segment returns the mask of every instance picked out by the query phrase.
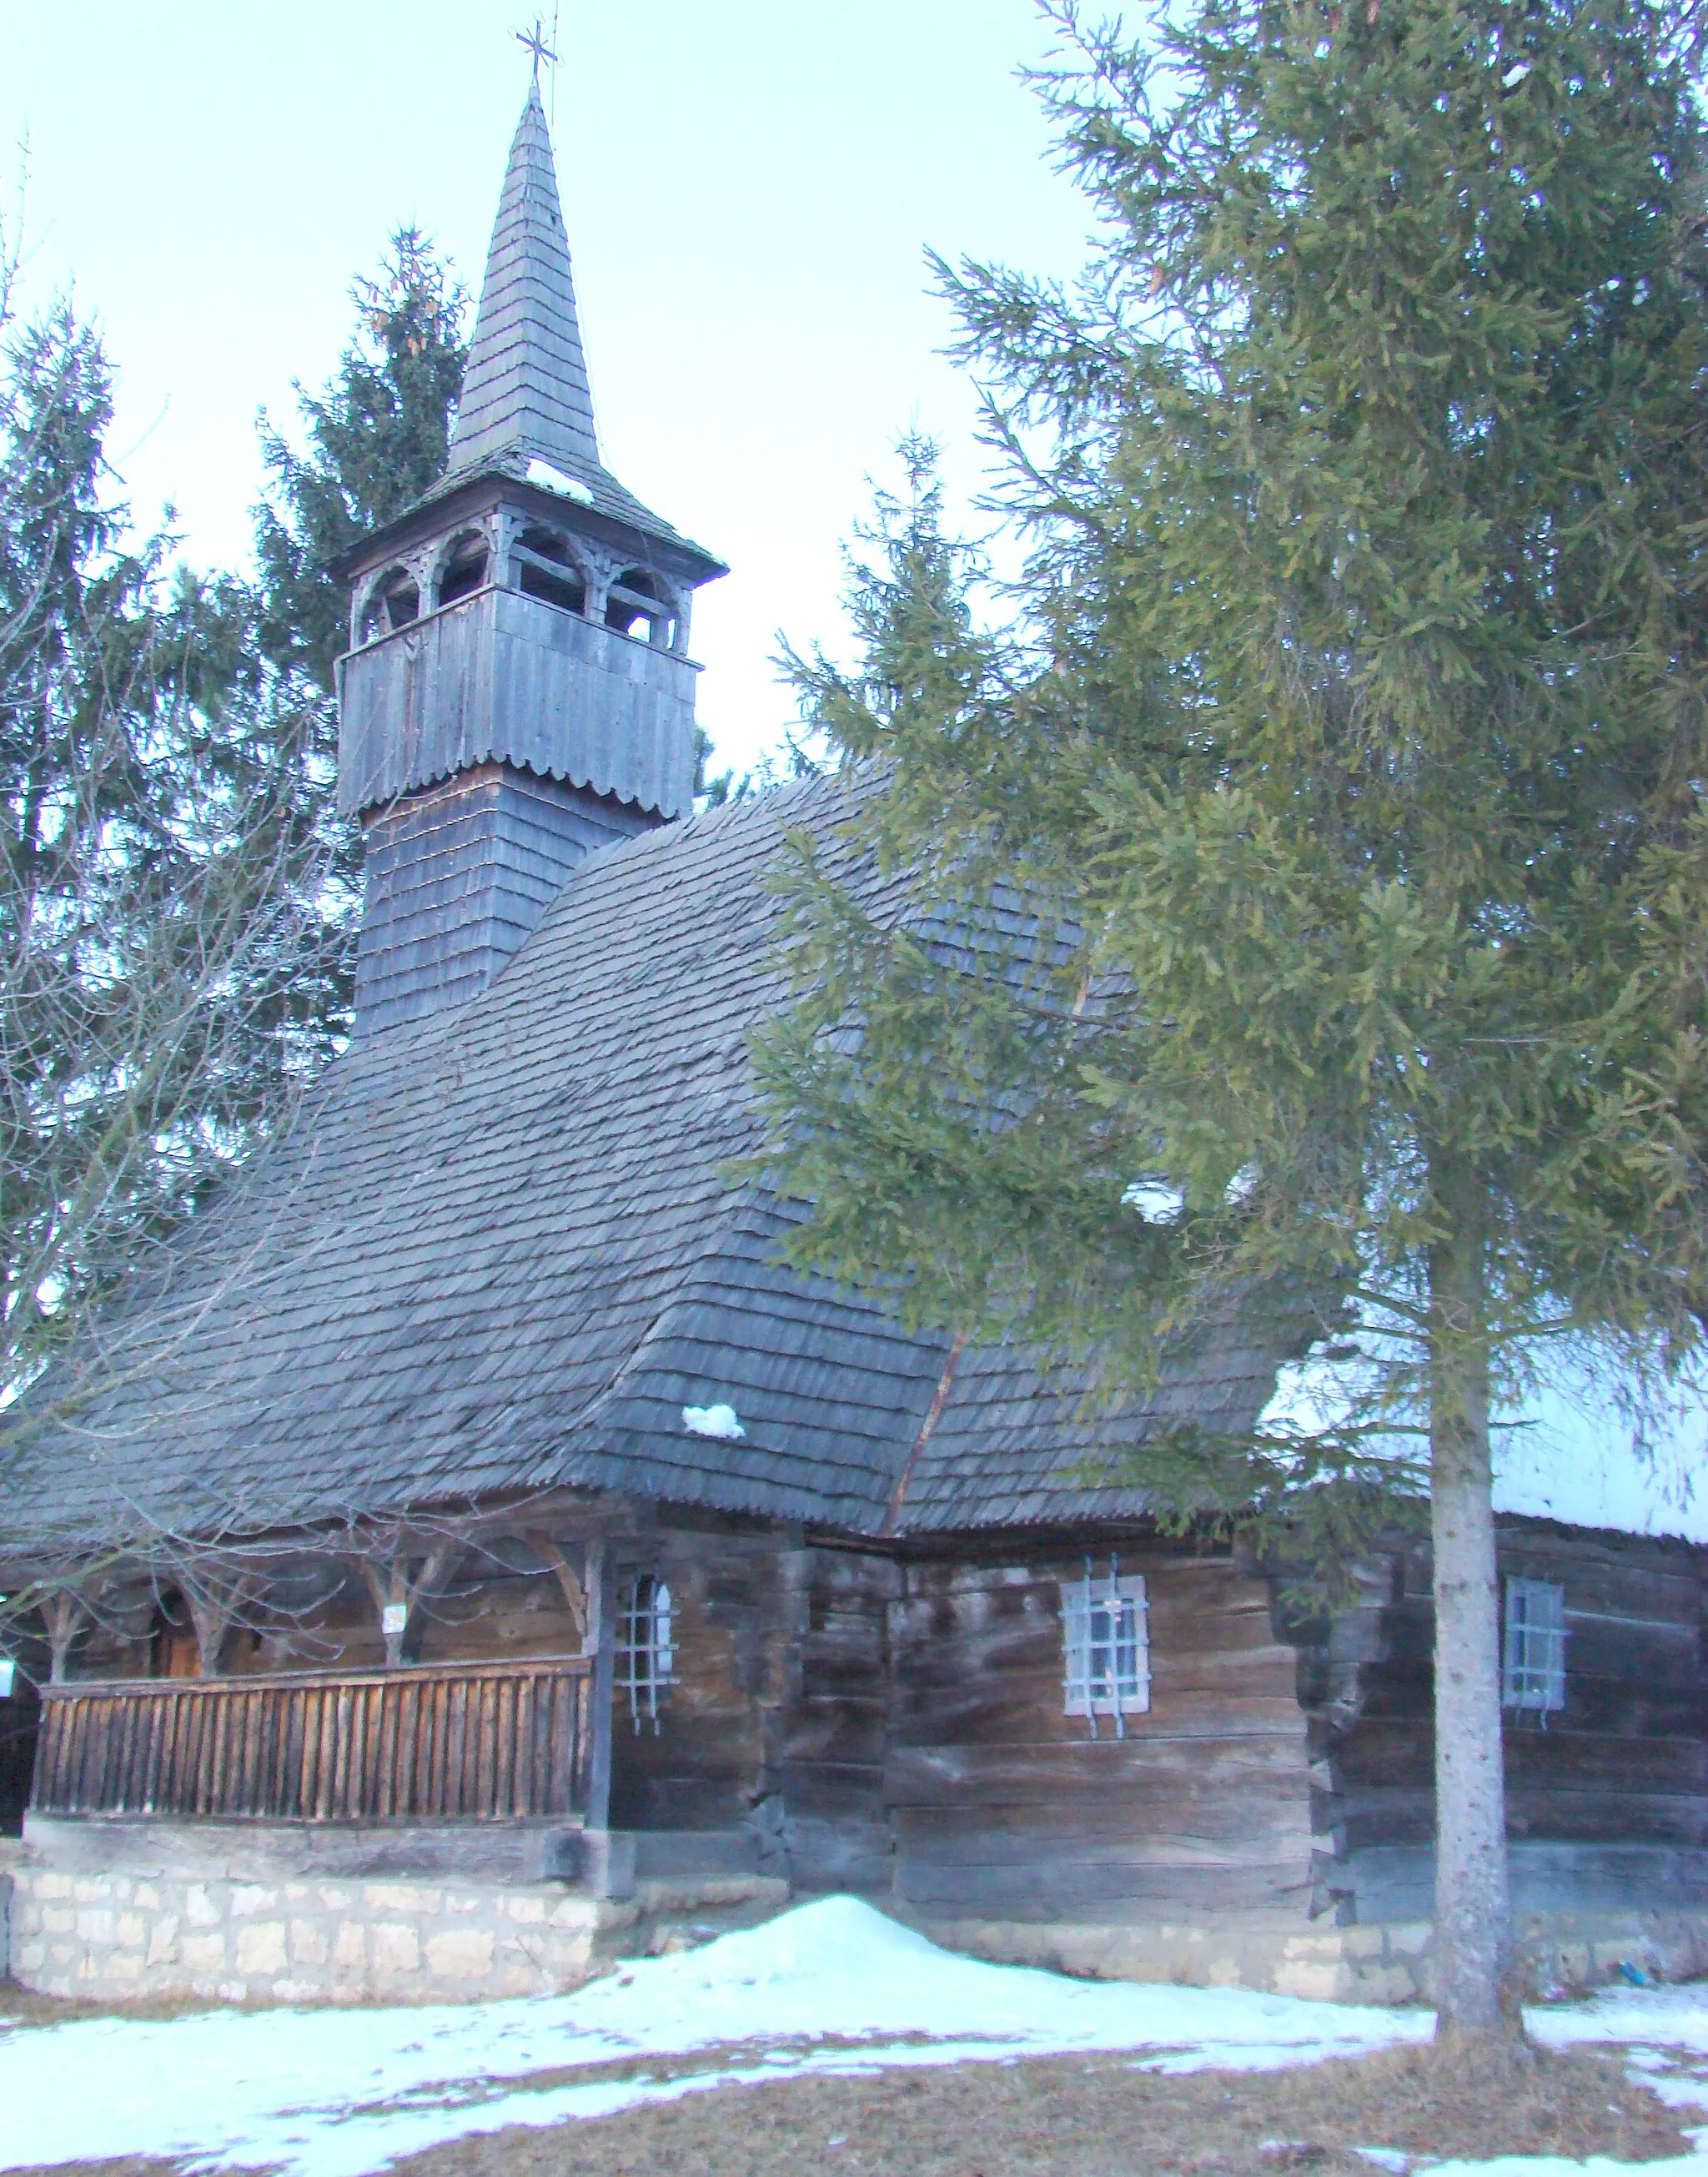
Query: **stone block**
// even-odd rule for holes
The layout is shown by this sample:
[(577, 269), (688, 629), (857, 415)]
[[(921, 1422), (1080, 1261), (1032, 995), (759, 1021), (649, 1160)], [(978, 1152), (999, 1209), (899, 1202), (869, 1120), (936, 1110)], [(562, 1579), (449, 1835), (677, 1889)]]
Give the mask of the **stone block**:
[(361, 1921), (347, 1920), (338, 1924), (333, 1941), (334, 1962), (341, 1972), (359, 1972), (365, 1968), (367, 1961), (367, 1929)]
[(1332, 2001), (1345, 2000), (1346, 1972), (1339, 1961), (1289, 1958), (1280, 1962), (1273, 1978), (1273, 1990), (1278, 1994), (1311, 2000)]
[(225, 1917), (221, 1904), (215, 1898), (207, 1883), (192, 1883), (186, 1886), (183, 1915), (192, 1926), (205, 1929), (218, 1926)]
[(437, 1918), (442, 1907), (443, 1893), (439, 1889), (412, 1885), (374, 1882), (364, 1885), (366, 1908), (371, 1912)]
[(396, 1923), (375, 1923), (369, 1930), (369, 1956), (374, 1974), (385, 1977), (414, 1976), (420, 1972), (421, 1947), (418, 1932), (410, 1925)]
[(321, 1909), (330, 1913), (344, 1913), (351, 1910), (355, 1901), (353, 1893), (347, 1886), (338, 1885), (319, 1885), (315, 1892)]
[(149, 1933), (146, 1951), (150, 1965), (165, 1967), (178, 1961), (179, 1917), (175, 1914), (162, 1914), (154, 1923)]
[(225, 1935), (221, 1932), (184, 1936), (181, 1941), (180, 1954), (183, 1969), (194, 1974), (208, 1974), (223, 1972), (226, 1963)]
[(116, 1940), (117, 1916), (110, 1907), (85, 1903), (79, 1906), (74, 1914), (75, 1931), (84, 1942), (93, 1948), (111, 1948)]
[(330, 1961), (330, 1948), (327, 1932), (323, 1923), (314, 1919), (296, 1918), (290, 1924), (290, 1948), (292, 1962), (297, 1966), (324, 1967)]
[(560, 1929), (571, 1929), (589, 1934), (602, 1924), (600, 1901), (566, 1895), (560, 1901), (545, 1907), (545, 1916), (552, 1927)]
[(74, 1895), (71, 1877), (49, 1870), (23, 1870), (17, 1880), (27, 1880), (36, 1898), (44, 1901), (68, 1899)]
[(134, 1985), (140, 1983), (145, 1972), (145, 1961), (140, 1951), (120, 1951), (113, 1954), (107, 1961), (108, 1974), (114, 1982), (123, 1984)]
[(146, 1940), (146, 1918), (142, 1913), (133, 1911), (121, 1911), (116, 1917), (115, 1940), (118, 1946), (125, 1950), (141, 1951)]
[(520, 1894), (508, 1898), (503, 1907), (505, 1916), (513, 1922), (532, 1924), (543, 1924), (547, 1917), (547, 1901), (540, 1896)]
[(1336, 1963), (1344, 1955), (1341, 1930), (1322, 1935), (1296, 1935), (1286, 1939), (1283, 1956), (1290, 1961)]
[(427, 1969), (434, 1976), (456, 1981), (484, 1981), (492, 1971), (495, 1939), (490, 1929), (461, 1929), (444, 1931), (428, 1936), (424, 1949)]
[(78, 1915), (74, 1908), (68, 1905), (52, 1905), (43, 1907), (41, 1914), (41, 1925), (49, 1935), (69, 1935), (75, 1932)]
[(245, 1975), (270, 1974), (283, 1972), (287, 1963), (286, 1926), (282, 1921), (255, 1921), (240, 1926), (236, 1929), (235, 1962), (237, 1971)]
[(152, 1883), (139, 1882), (136, 1886), (134, 1901), (139, 1909), (145, 1911), (158, 1911), (162, 1909), (162, 1899), (159, 1888)]
[(1433, 1938), (1432, 1929), (1428, 1922), (1389, 1923), (1383, 1927), (1389, 1954), (1406, 1957), (1421, 1957), (1430, 1949)]
[(229, 1891), (229, 1912), (234, 1918), (256, 1918), (265, 1914), (276, 1914), (280, 1907), (276, 1886), (268, 1885), (249, 1884), (232, 1884)]

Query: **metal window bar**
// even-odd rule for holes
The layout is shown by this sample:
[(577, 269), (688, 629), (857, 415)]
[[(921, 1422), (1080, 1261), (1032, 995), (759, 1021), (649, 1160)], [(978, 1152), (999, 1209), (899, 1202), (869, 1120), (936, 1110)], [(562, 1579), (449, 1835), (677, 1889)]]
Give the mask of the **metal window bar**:
[(663, 1694), (676, 1682), (673, 1599), (667, 1583), (649, 1574), (633, 1580), (624, 1590), (619, 1616), (614, 1660), (614, 1683), (617, 1694), (626, 1695), (635, 1732), (638, 1736), (644, 1722), (658, 1735)]
[(1508, 1708), (1546, 1715), (1563, 1708), (1565, 1697), (1565, 1644), (1564, 1589), (1561, 1584), (1514, 1575), (1506, 1581), (1503, 1673), (1503, 1703)]
[(1099, 1738), (1099, 1716), (1112, 1718), (1117, 1739), (1125, 1737), (1125, 1716), (1146, 1711), (1150, 1707), (1146, 1585), (1143, 1576), (1121, 1576), (1116, 1556), (1111, 1552), (1106, 1575), (1097, 1574), (1088, 1556), (1083, 1581), (1062, 1589), (1065, 1663), (1064, 1713), (1087, 1717), (1092, 1738)]

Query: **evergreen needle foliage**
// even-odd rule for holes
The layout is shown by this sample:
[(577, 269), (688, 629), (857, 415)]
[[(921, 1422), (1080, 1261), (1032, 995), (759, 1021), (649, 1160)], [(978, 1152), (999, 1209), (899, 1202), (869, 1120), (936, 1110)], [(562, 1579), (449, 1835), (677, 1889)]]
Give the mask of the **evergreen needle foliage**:
[(257, 510), (256, 549), (266, 608), (262, 631), (266, 653), (277, 666), (302, 676), (325, 696), (336, 739), (335, 663), (349, 644), (347, 589), (328, 573), (329, 563), (425, 494), (442, 475), (447, 456), (450, 425), (467, 357), (462, 332), (467, 299), (425, 236), (409, 226), (395, 231), (377, 276), (355, 281), (351, 292), (357, 330), (331, 383), (318, 396), (296, 389), (308, 446), (300, 453), (262, 415), (262, 446), (274, 493)]
[(1241, 1456), (1254, 1503), (1302, 1478), (1352, 1493), (1374, 1492), (1397, 1445), (1427, 1470), (1437, 1575), (1438, 1983), (1444, 2033), (1501, 2038), (1518, 2031), (1505, 1880), (1489, 1421), (1563, 1339), (1597, 1343), (1635, 1380), (1676, 1367), (1698, 1344), (1704, 1285), (1703, 945), (1708, 932), (1702, 559), (1707, 500), (1702, 138), (1683, 11), (1619, 0), (1187, 0), (1140, 42), (1054, 8), (1062, 55), (1040, 85), (1104, 238), (1076, 292), (979, 265), (940, 271), (993, 394), (987, 422), (1033, 552), (1006, 632), (980, 625), (978, 564), (943, 535), (924, 449), (854, 584), (860, 665), (796, 660), (812, 717), (848, 758), (881, 760), (860, 827), (887, 882), (848, 892), (802, 854), (789, 916), (798, 1008), (760, 1041), (774, 1176), (817, 1205), (794, 1245), (803, 1263), (896, 1289), (915, 1318), (1092, 1356), (1110, 1397), (1154, 1396), (1175, 1357), (1241, 1334), (1340, 1375), (1336, 1422), (1233, 1441), (1160, 1432), (1130, 1461), (1169, 1503), (1240, 1509)]

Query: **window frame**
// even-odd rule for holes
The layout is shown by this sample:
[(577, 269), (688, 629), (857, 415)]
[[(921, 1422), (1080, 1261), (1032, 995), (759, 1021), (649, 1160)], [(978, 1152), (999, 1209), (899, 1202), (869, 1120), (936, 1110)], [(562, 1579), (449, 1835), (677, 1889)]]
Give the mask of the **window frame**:
[[(1121, 1575), (1114, 1559), (1109, 1573), (1095, 1574), (1089, 1565), (1080, 1581), (1061, 1583), (1061, 1604), (1063, 1648), (1063, 1715), (1087, 1719), (1094, 1738), (1100, 1716), (1113, 1721), (1118, 1736), (1123, 1733), (1126, 1717), (1149, 1711), (1151, 1680), (1147, 1586), (1143, 1575)], [(1099, 1672), (1094, 1664), (1099, 1655), (1113, 1658)], [(1108, 1624), (1112, 1607), (1120, 1613), (1112, 1633)], [(1097, 1619), (1103, 1620), (1102, 1638), (1098, 1637)]]
[[(1547, 1717), (1564, 1709), (1567, 1678), (1565, 1591), (1563, 1582), (1517, 1574), (1505, 1575), (1503, 1596), (1501, 1662), (1501, 1700), (1503, 1710)], [(1540, 1618), (1530, 1615), (1532, 1607), (1546, 1599), (1546, 1611)]]
[(634, 1729), (637, 1736), (647, 1723), (658, 1736), (663, 1697), (678, 1682), (676, 1672), (679, 1609), (668, 1580), (661, 1574), (636, 1574), (619, 1590), (614, 1644), (614, 1699), (625, 1694)]

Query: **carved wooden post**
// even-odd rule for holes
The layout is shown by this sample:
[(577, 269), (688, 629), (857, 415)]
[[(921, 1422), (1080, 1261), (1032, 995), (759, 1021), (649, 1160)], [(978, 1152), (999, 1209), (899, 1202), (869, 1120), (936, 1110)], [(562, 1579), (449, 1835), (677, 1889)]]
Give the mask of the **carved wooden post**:
[(65, 1683), (71, 1650), (91, 1615), (87, 1604), (75, 1589), (62, 1589), (44, 1598), (39, 1606), (47, 1629), (50, 1649), (50, 1683)]
[(606, 1543), (596, 1540), (587, 1546), (585, 1589), (587, 1619), (583, 1650), (592, 1656), (590, 1765), (586, 1825), (590, 1831), (608, 1830), (614, 1700), (615, 1614), (609, 1590), (609, 1561)]
[(418, 1634), (421, 1607), (432, 1599), (445, 1586), (466, 1546), (460, 1538), (441, 1541), (420, 1561), (419, 1569), (412, 1577), (408, 1556), (400, 1552), (383, 1566), (369, 1558), (361, 1560), (361, 1569), (379, 1617), (387, 1667), (398, 1668), (410, 1657)]
[(554, 1573), (576, 1629), (583, 1654), (592, 1653), (597, 1643), (590, 1641), (587, 1591), (586, 1585), (554, 1538), (548, 1535), (536, 1533), (528, 1539)]
[(178, 1585), (190, 1613), (197, 1642), (199, 1676), (219, 1676), (231, 1634), (243, 1609), (259, 1590), (259, 1581), (252, 1574), (234, 1579), (181, 1574)]

